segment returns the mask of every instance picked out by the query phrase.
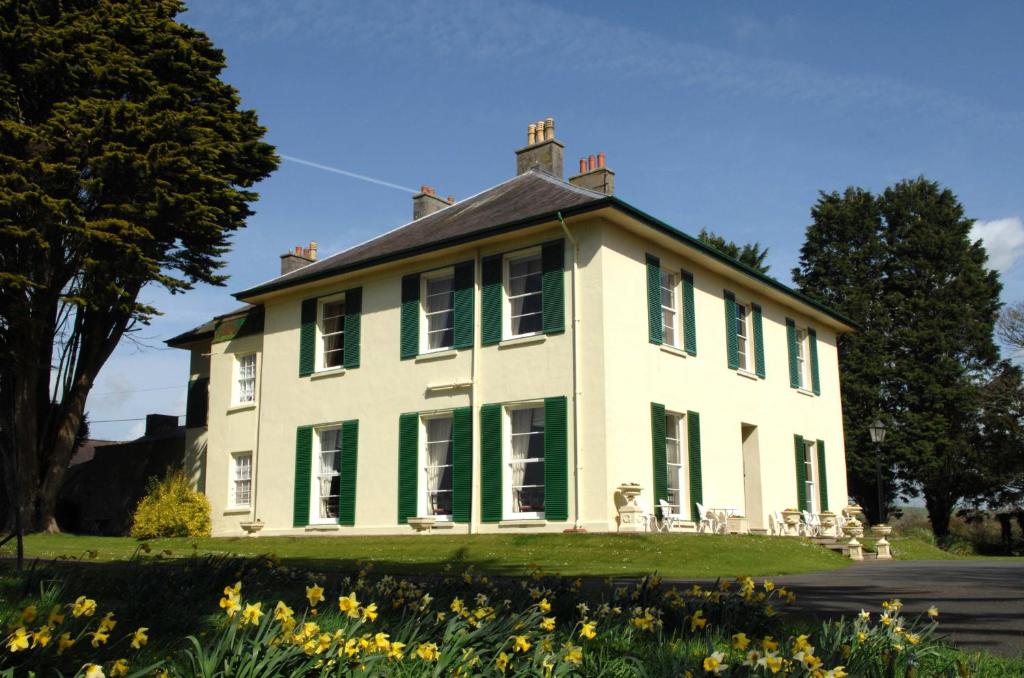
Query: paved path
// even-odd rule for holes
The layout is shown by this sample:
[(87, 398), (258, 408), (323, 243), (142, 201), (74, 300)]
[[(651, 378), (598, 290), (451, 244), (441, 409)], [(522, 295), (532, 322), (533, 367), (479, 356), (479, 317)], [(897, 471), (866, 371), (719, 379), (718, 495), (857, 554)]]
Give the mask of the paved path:
[(939, 630), (965, 649), (980, 649), (1004, 656), (1018, 656), (1024, 653), (1024, 559), (980, 561), (869, 561), (836, 571), (779, 577), (772, 580), (791, 588), (799, 598), (794, 606), (821, 617), (856, 614), (863, 608), (875, 613), (883, 600), (895, 597), (903, 601), (906, 614), (912, 617), (933, 605), (940, 609)]

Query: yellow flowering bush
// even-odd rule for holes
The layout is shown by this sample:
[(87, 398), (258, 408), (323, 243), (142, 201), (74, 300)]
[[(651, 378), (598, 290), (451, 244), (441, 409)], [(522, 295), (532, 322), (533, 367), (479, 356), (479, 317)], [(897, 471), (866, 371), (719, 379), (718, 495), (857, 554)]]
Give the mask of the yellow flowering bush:
[(208, 537), (211, 532), (211, 511), (209, 502), (205, 495), (192, 489), (189, 481), (182, 471), (177, 471), (170, 474), (162, 481), (151, 483), (149, 490), (136, 509), (131, 530), (131, 536), (142, 539), (165, 537)]

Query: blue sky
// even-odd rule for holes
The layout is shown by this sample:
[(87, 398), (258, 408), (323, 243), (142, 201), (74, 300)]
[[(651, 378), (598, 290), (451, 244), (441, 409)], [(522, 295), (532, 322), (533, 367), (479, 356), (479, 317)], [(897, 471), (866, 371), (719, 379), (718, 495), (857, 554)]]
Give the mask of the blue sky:
[[(239, 89), (245, 107), (256, 109), (279, 153), (412, 188), (429, 183), (441, 194), (464, 198), (514, 175), (514, 150), (524, 144), (527, 123), (553, 115), (570, 171), (580, 156), (605, 151), (621, 198), (690, 233), (706, 226), (734, 240), (762, 242), (774, 275), (788, 283), (817, 193), (858, 185), (877, 191), (902, 178), (924, 175), (952, 188), (961, 199), (1004, 278), (1006, 302), (1024, 300), (1024, 41), (1024, 3), (794, 3), (450, 2), (336, 2), (332, 0), (201, 0), (181, 20), (207, 32), (228, 57), (226, 79)], [(226, 288), (203, 288), (174, 298), (150, 288), (145, 297), (166, 313), (120, 346), (98, 379), (88, 404), (94, 437), (120, 439), (141, 433), (140, 421), (98, 422), (184, 412), (187, 353), (165, 348), (162, 341), (238, 305), (229, 293), (275, 276), (285, 250), (314, 239), (325, 256), (404, 223), (412, 216), (409, 192), (286, 161), (259, 189), (257, 214), (235, 238), (226, 271), (231, 277)]]

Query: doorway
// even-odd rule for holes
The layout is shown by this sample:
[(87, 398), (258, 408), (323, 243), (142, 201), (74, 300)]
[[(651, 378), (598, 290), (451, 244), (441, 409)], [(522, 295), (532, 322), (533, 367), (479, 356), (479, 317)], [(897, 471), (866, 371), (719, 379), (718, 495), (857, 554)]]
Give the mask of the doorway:
[(751, 529), (764, 529), (764, 524), (760, 462), (758, 435), (758, 427), (748, 424), (741, 424), (741, 429), (745, 512)]

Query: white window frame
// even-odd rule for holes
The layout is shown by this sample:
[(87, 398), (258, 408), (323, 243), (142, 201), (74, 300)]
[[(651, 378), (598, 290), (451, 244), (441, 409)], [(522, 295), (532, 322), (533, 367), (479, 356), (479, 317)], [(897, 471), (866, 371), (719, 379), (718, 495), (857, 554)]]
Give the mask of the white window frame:
[[(450, 522), (453, 514), (435, 514), (431, 512), (429, 500), (429, 451), (428, 425), (431, 420), (447, 419), (453, 423), (453, 413), (449, 411), (423, 416), (420, 421), (420, 439), (422, 443), (419, 450), (418, 469), (420, 481), (417, 485), (423, 489), (418, 493), (417, 508), (418, 516), (431, 516), (441, 522)], [(454, 473), (454, 449), (452, 449), (452, 463), (450, 467)], [(454, 483), (448, 492), (454, 497)], [(449, 440), (449, 444), (453, 444), (453, 440)], [(449, 435), (453, 435), (453, 430)]]
[[(324, 317), (324, 309), (327, 304), (340, 301), (345, 302), (345, 292), (340, 293), (318, 298), (317, 303), (316, 336), (315, 355), (315, 371), (318, 372), (338, 370), (344, 369), (344, 349), (341, 349), (342, 357), (342, 363), (338, 365), (327, 368), (324, 364), (325, 353), (324, 348), (324, 341), (325, 337), (323, 330), (325, 318)], [(342, 328), (339, 333), (334, 333), (325, 336), (332, 336), (334, 334), (340, 334), (344, 335), (344, 318), (348, 311), (346, 303), (345, 313), (342, 314)]]
[[(748, 373), (754, 373), (753, 365), (755, 357), (752, 350), (753, 344), (751, 315), (752, 309), (752, 304), (735, 301), (736, 314), (737, 346), (738, 370)], [(740, 318), (741, 308), (744, 316)], [(740, 356), (743, 357), (740, 363)]]
[(795, 359), (797, 363), (798, 384), (797, 388), (806, 390), (809, 382), (808, 373), (809, 364), (808, 355), (809, 348), (808, 343), (808, 332), (806, 328), (796, 328), (796, 352)]
[(807, 498), (808, 513), (817, 514), (819, 510), (818, 482), (817, 445), (813, 440), (804, 437), (805, 469), (805, 494)]
[[(503, 434), (503, 444), (502, 459), (503, 477), (502, 481), (504, 514), (503, 518), (508, 520), (527, 519), (545, 519), (545, 511), (527, 512), (517, 512), (513, 510), (514, 503), (512, 461), (512, 441), (513, 437), (512, 422), (512, 412), (530, 409), (544, 409), (544, 401), (524, 402), (506, 406), (503, 413), (504, 419), (502, 430), (508, 432)], [(534, 460), (526, 463), (544, 462), (543, 456), (538, 460)], [(541, 437), (546, 435), (546, 430), (540, 433)], [(545, 492), (544, 500), (546, 505), (547, 497)]]
[[(679, 319), (682, 308), (680, 291), (681, 287), (679, 273), (662, 268), (659, 273), (659, 302), (661, 302), (662, 293), (666, 290), (670, 291), (670, 297), (673, 305), (669, 307), (661, 303), (662, 335), (663, 343), (677, 348), (681, 346), (680, 327)], [(666, 327), (664, 319), (666, 311), (670, 311), (672, 315), (672, 322), (671, 326), (672, 340), (668, 341), (666, 337)], [(664, 282), (667, 275), (671, 287), (666, 288)]]
[[(455, 275), (454, 267), (448, 267), (420, 275), (420, 354), (452, 350), (454, 346), (454, 332), (455, 328), (454, 307), (454, 297)], [(429, 348), (429, 328), (427, 306), (427, 296), (428, 282), (447, 277), (451, 277), (453, 290), (452, 301), (452, 345), (433, 348)]]
[[(673, 472), (676, 474), (679, 497), (679, 504), (674, 504), (669, 497), (667, 501), (676, 514), (688, 517), (690, 504), (689, 489), (688, 455), (686, 429), (686, 416), (678, 412), (666, 411), (665, 415), (666, 433), (665, 447), (666, 451), (666, 491), (668, 491)], [(679, 464), (673, 464), (669, 461), (668, 448), (670, 439), (676, 439), (679, 452)], [(670, 426), (670, 422), (674, 419), (674, 426)], [(676, 438), (671, 437), (673, 432)]]
[(504, 311), (502, 315), (503, 319), (503, 339), (512, 339), (535, 336), (543, 334), (543, 317), (541, 312), (541, 326), (537, 331), (518, 334), (512, 334), (512, 300), (510, 294), (510, 273), (511, 263), (520, 259), (536, 257), (541, 263), (541, 270), (540, 274), (542, 283), (541, 290), (536, 293), (541, 299), (541, 309), (543, 309), (543, 260), (541, 248), (539, 246), (504, 254), (502, 263), (503, 271), (503, 283), (502, 288)]
[[(229, 481), (228, 496), (229, 499), (228, 504), (229, 509), (240, 508), (250, 508), (252, 501), (253, 487), (252, 483), (253, 479), (253, 455), (251, 451), (241, 451), (230, 454), (230, 467), (228, 477)], [(248, 482), (248, 500), (244, 502), (238, 502), (238, 484), (241, 482)], [(240, 471), (241, 469), (240, 460), (248, 459), (247, 469), (248, 471), (248, 477), (244, 478), (240, 477)]]
[[(249, 352), (251, 353), (236, 354), (233, 367), (233, 394), (232, 401), (234, 405), (247, 405), (256, 404), (258, 364), (257, 352)], [(246, 378), (246, 382), (251, 379), (252, 384), (251, 397), (247, 399), (243, 398), (244, 390), (242, 385), (243, 379), (243, 361), (252, 358), (252, 373), (251, 377)]]
[(322, 448), (322, 434), (331, 431), (338, 431), (338, 445), (337, 452), (338, 456), (337, 473), (339, 480), (339, 514), (340, 512), (341, 486), (342, 467), (344, 462), (342, 451), (342, 424), (330, 424), (314, 428), (313, 447), (311, 458), (310, 479), (310, 509), (309, 524), (314, 525), (332, 525), (338, 523), (338, 516), (330, 517), (321, 517), (320, 512), (321, 497), (320, 492), (320, 467)]

